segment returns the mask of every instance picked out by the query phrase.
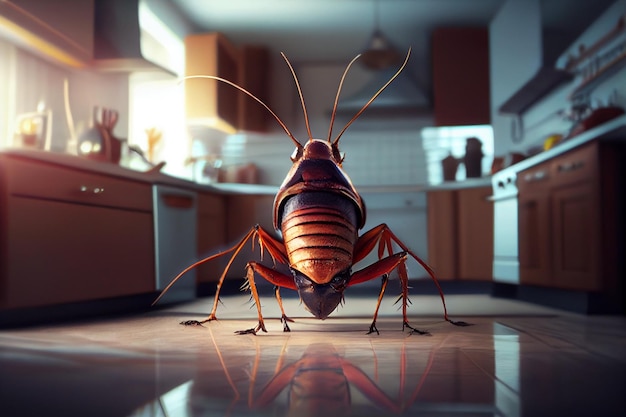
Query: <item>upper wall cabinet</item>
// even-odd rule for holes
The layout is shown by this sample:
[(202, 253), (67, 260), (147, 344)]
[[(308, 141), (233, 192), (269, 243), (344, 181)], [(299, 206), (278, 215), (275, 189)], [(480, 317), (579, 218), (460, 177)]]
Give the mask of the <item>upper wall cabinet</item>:
[(433, 31), (432, 40), (433, 83), (435, 124), (441, 126), (490, 124), (489, 39), (487, 28), (458, 28), (440, 28)]
[(40, 55), (59, 63), (75, 67), (82, 67), (87, 65), (93, 57), (94, 25), (94, 0), (59, 0), (55, 1), (43, 0), (2, 0), (0, 4), (0, 36), (6, 36), (19, 45)]
[[(267, 47), (254, 45), (244, 45), (237, 47), (222, 34), (216, 32), (190, 35), (185, 38), (186, 76), (217, 76), (242, 87), (267, 104), (269, 95), (268, 83), (269, 71), (269, 55)], [(186, 110), (187, 122), (189, 126), (214, 128), (227, 133), (238, 131), (253, 131), (262, 132), (267, 130), (268, 120), (271, 116), (264, 107), (252, 98), (226, 83), (206, 78), (194, 78), (185, 80)]]
[[(203, 78), (194, 78), (185, 80), (186, 119), (189, 125), (209, 127), (233, 134), (237, 129), (239, 120), (239, 92), (228, 84), (211, 79)], [(237, 84), (239, 76), (239, 51), (224, 35), (215, 32), (211, 33), (190, 35), (185, 38), (185, 53), (186, 59), (185, 76), (217, 76)]]
[[(240, 49), (240, 58), (239, 79), (240, 85), (249, 91), (266, 104), (269, 104), (269, 87), (268, 83), (270, 67), (269, 66), (269, 52), (267, 47), (255, 45), (242, 45)], [(239, 122), (239, 130), (248, 131), (264, 132), (268, 130), (268, 121), (273, 118), (269, 112), (259, 103), (250, 97), (244, 94), (239, 94), (240, 101)]]

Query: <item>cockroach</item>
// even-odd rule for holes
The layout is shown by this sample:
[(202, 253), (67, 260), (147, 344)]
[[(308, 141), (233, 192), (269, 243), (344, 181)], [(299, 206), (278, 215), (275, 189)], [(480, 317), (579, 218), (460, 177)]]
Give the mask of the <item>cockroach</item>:
[[(399, 357), (401, 362), (400, 373), (401, 386), (398, 398), (392, 398), (359, 367), (340, 354), (332, 343), (315, 343), (308, 346), (300, 359), (279, 369), (270, 381), (264, 385), (258, 396), (251, 392), (249, 403), (250, 409), (261, 409), (266, 407), (277, 398), (280, 392), (287, 391), (288, 416), (345, 416), (352, 415), (352, 401), (350, 393), (350, 386), (354, 387), (380, 409), (395, 414), (403, 413), (414, 403), (430, 371), (434, 360), (435, 350), (431, 351), (425, 370), (417, 382), (411, 395), (403, 399), (406, 367), (406, 350), (403, 344)], [(254, 381), (256, 364), (251, 377)]]
[[(304, 144), (300, 143), (276, 114), (264, 102), (242, 87), (226, 79), (208, 75), (187, 77), (213, 79), (228, 84), (246, 94), (259, 103), (274, 117), (295, 145), (291, 160), (293, 164), (275, 197), (273, 211), (273, 227), (282, 234), (282, 239), (275, 236), (258, 225), (252, 227), (244, 237), (231, 248), (207, 257), (187, 267), (167, 285), (155, 303), (188, 271), (204, 263), (228, 254), (232, 254), (218, 281), (212, 309), (209, 315), (202, 321), (191, 320), (180, 323), (186, 325), (195, 325), (215, 320), (222, 285), (232, 263), (247, 242), (258, 242), (261, 253), (268, 252), (274, 262), (288, 265), (291, 275), (254, 261), (247, 262), (244, 289), (249, 289), (258, 312), (258, 325), (235, 333), (242, 334), (256, 334), (260, 331), (266, 332), (255, 276), (260, 276), (274, 285), (284, 331), (290, 331), (288, 323), (292, 321), (285, 313), (280, 293), (281, 287), (297, 291), (304, 306), (317, 319), (326, 319), (344, 299), (344, 289), (382, 276), (382, 283), (373, 317), (368, 333), (379, 333), (376, 324), (379, 308), (388, 283), (389, 274), (397, 269), (401, 286), (401, 294), (398, 299), (401, 303), (403, 322), (402, 330), (409, 329), (413, 333), (428, 334), (411, 326), (407, 317), (407, 306), (410, 302), (406, 261), (409, 255), (425, 269), (437, 287), (442, 302), (444, 320), (458, 326), (469, 325), (464, 322), (451, 320), (448, 316), (443, 292), (432, 269), (400, 240), (385, 223), (359, 235), (359, 231), (364, 227), (366, 219), (365, 204), (349, 177), (342, 168), (344, 155), (339, 149), (339, 139), (348, 128), (404, 69), (410, 56), (410, 48), (404, 61), (399, 69), (350, 120), (335, 138), (331, 140), (334, 121), (342, 85), (349, 70), (359, 55), (348, 64), (342, 75), (336, 95), (327, 140), (314, 139), (311, 133), (305, 102), (295, 71), (284, 53), (281, 53), (293, 76), (303, 111), (309, 140)], [(378, 252), (378, 261), (357, 271), (351, 269), (376, 248)], [(394, 244), (401, 249), (394, 253)]]
[[(294, 344), (287, 336), (278, 355), (274, 346), (256, 344), (256, 354), (250, 369), (246, 361), (239, 360), (229, 367), (223, 356), (213, 331), (208, 330), (225, 378), (233, 392), (232, 401), (224, 415), (229, 415), (232, 410), (239, 406), (242, 399), (247, 399), (248, 410), (262, 413), (269, 408), (273, 410), (275, 415), (298, 416), (337, 416), (360, 415), (353, 405), (351, 392), (353, 388), (359, 391), (368, 402), (387, 414), (405, 414), (415, 403), (427, 381), (435, 362), (436, 357), (445, 340), (439, 341), (429, 349), (427, 356), (422, 348), (411, 356), (407, 351), (407, 337), (402, 340), (401, 345), (385, 343), (383, 351), (385, 355), (384, 363), (379, 364), (376, 345), (370, 343), (371, 357), (366, 354), (368, 350), (363, 343), (349, 346), (360, 352), (356, 361), (342, 351), (345, 346), (329, 342), (318, 342), (305, 345)], [(193, 397), (189, 403), (210, 403), (215, 396), (215, 383), (222, 378), (214, 372), (202, 372), (194, 381)], [(398, 378), (398, 384), (392, 391), (389, 386), (390, 378)], [(274, 358), (276, 358), (273, 375), (266, 373)], [(290, 361), (288, 353), (297, 352), (303, 348), (302, 353)], [(227, 392), (220, 391), (217, 395), (223, 400), (228, 398)], [(286, 404), (286, 409), (281, 408), (283, 399)], [(368, 370), (364, 370), (360, 364), (366, 365)], [(249, 382), (246, 390), (246, 378)], [(397, 389), (395, 396), (391, 394)]]

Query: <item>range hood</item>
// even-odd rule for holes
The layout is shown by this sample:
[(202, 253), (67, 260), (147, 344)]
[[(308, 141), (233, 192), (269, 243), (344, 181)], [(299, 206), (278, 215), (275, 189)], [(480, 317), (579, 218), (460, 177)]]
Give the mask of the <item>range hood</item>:
[[(365, 112), (370, 117), (387, 117), (391, 116), (404, 117), (424, 116), (432, 114), (432, 108), (430, 99), (420, 87), (416, 79), (407, 72), (403, 72), (392, 82), (368, 108)], [(341, 116), (351, 117), (359, 111), (362, 107), (396, 72), (398, 68), (391, 68), (377, 72), (376, 76), (356, 93), (344, 100), (339, 100), (337, 112)]]
[(541, 48), (539, 68), (533, 76), (498, 109), (500, 113), (519, 116), (544, 96), (564, 84), (569, 83), (576, 75), (566, 69), (557, 68), (557, 62), (566, 49), (573, 44), (583, 31), (606, 10), (613, 0), (595, 0), (591, 2), (580, 2), (574, 7), (565, 2), (549, 1), (540, 1), (539, 17), (541, 36)]
[(162, 13), (156, 14), (148, 1), (140, 0), (96, 0), (94, 18), (94, 67), (99, 70), (108, 71), (130, 72), (135, 71), (164, 71), (177, 76), (182, 74), (184, 66), (184, 45), (182, 39), (172, 32), (166, 19), (176, 13)]

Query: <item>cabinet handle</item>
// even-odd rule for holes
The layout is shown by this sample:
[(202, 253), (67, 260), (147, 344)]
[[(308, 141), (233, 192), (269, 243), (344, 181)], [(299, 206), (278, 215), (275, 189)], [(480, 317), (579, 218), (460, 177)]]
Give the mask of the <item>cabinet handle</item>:
[(538, 171), (530, 173), (528, 173), (523, 177), (526, 182), (534, 182), (544, 180), (548, 178), (547, 172), (542, 170), (543, 171)]
[(575, 161), (577, 162), (572, 162), (558, 165), (557, 170), (559, 172), (568, 172), (577, 170), (583, 167), (584, 167), (584, 161)]
[(95, 187), (91, 188), (87, 186), (83, 185), (81, 186), (80, 187), (80, 192), (82, 193), (86, 193), (101, 194), (104, 192), (104, 188), (102, 187)]

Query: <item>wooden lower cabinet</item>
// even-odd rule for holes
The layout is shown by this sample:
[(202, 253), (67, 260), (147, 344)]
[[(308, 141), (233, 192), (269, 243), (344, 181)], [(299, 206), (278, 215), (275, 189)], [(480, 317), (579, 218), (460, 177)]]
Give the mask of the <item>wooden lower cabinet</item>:
[(8, 205), (10, 220), (6, 236), (7, 261), (0, 305), (4, 308), (32, 307), (154, 292), (154, 246), (152, 236), (152, 213), (141, 212), (19, 197), (10, 197)]
[[(205, 193), (198, 193), (198, 211), (197, 234), (198, 258), (201, 259), (219, 252), (221, 250), (225, 249), (226, 239), (225, 208), (225, 199), (224, 195)], [(211, 283), (217, 282), (221, 274), (221, 270), (225, 265), (225, 259), (218, 259), (201, 265), (197, 269), (197, 278), (198, 284)]]
[(553, 280), (555, 285), (562, 288), (589, 290), (602, 290), (602, 279), (600, 265), (600, 256), (601, 223), (598, 216), (599, 202), (597, 193), (598, 189), (590, 180), (580, 184), (555, 189), (551, 196), (551, 208), (553, 247)]
[(437, 278), (443, 280), (492, 280), (493, 250), (493, 204), (486, 199), (492, 194), (491, 187), (478, 187), (453, 190), (436, 190), (427, 192), (428, 228), (428, 263), (435, 271)]
[(524, 284), (540, 285), (551, 280), (551, 271), (550, 267), (552, 255), (549, 192), (547, 177), (548, 166), (541, 165), (528, 172), (518, 176), (519, 187), (518, 208), (518, 239), (520, 244), (519, 249), (520, 281)]
[(43, 307), (153, 293), (156, 289), (155, 270), (153, 208), (151, 183), (139, 181), (8, 154), (0, 154), (0, 262), (0, 310)]
[(519, 173), (518, 177), (519, 199), (519, 241), (520, 283), (578, 291), (601, 291), (618, 288), (617, 275), (619, 239), (623, 239), (623, 228), (618, 225), (619, 208), (623, 203), (618, 182), (622, 172), (618, 161), (619, 151), (596, 141), (568, 152), (540, 165)]

